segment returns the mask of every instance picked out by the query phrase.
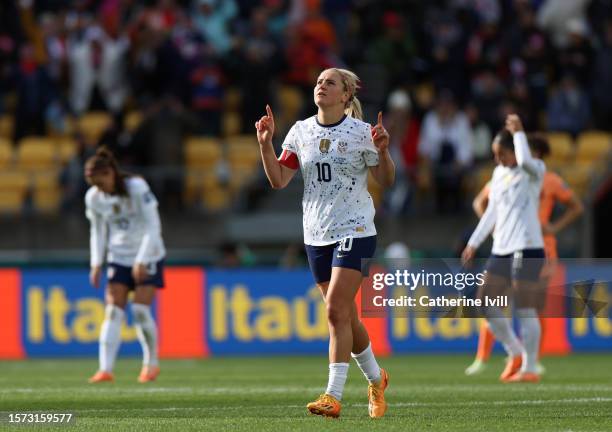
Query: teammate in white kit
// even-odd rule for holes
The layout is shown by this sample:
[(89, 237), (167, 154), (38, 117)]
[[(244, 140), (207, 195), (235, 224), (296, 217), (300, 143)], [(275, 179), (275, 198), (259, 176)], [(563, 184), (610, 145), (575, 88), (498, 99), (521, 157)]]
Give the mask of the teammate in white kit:
[(359, 80), (355, 74), (347, 70), (332, 68), (321, 72), (314, 89), (314, 101), (318, 108), (317, 115), (295, 124), (284, 139), (282, 155), (277, 159), (272, 143), (275, 126), (273, 113), (268, 105), (267, 112), (255, 125), (265, 172), (273, 188), (284, 188), (300, 168), (304, 181), (303, 208), (304, 240), (311, 270), (326, 303), (330, 333), (328, 386), (324, 394), (306, 407), (311, 413), (331, 417), (338, 417), (341, 409), (341, 400), (351, 356), (355, 359), (368, 381), (369, 413), (371, 417), (382, 417), (386, 410), (384, 392), (388, 382), (388, 375), (376, 362), (366, 329), (359, 320), (354, 300), (363, 278), (362, 260), (373, 257), (376, 244), (376, 231), (373, 221), (375, 211), (372, 199), (367, 190), (368, 171), (384, 188), (393, 185), (395, 175), (395, 167), (388, 150), (389, 136), (382, 124), (382, 116), (380, 112), (375, 127), (363, 122), (361, 106), (356, 96)]
[(107, 277), (105, 318), (101, 328), (99, 347), (99, 371), (88, 381), (92, 383), (113, 381), (113, 369), (120, 342), (120, 332), (129, 291), (135, 290), (131, 307), (138, 336), (143, 352), (143, 366), (137, 381), (143, 383), (155, 380), (160, 372), (157, 349), (157, 328), (150, 309), (157, 288), (163, 288), (163, 261), (165, 254), (157, 201), (143, 178), (121, 172), (113, 155), (108, 149), (102, 147), (85, 163), (85, 178), (91, 186), (85, 197), (86, 213), (91, 225), (90, 244), (91, 260), (90, 282), (95, 288), (99, 286), (103, 263), (107, 262)]
[(516, 301), (516, 314), (520, 322), (522, 343), (518, 339), (512, 327), (511, 319), (503, 315), (501, 310), (489, 308), (486, 313), (491, 330), (504, 347), (509, 357), (505, 368), (500, 377), (501, 382), (538, 382), (537, 363), (541, 331), (536, 308), (541, 307), (544, 292), (540, 277), (540, 272), (544, 263), (544, 244), (538, 216), (539, 197), (546, 168), (543, 161), (532, 157), (520, 119), (517, 115), (509, 115), (506, 120), (506, 129), (497, 135), (492, 146), (497, 164), (492, 176), (488, 206), (462, 255), (463, 261), (468, 262), (472, 260), (478, 247), (493, 230), (493, 244), (491, 256), (487, 262), (485, 288), (487, 294), (498, 295), (510, 287)]

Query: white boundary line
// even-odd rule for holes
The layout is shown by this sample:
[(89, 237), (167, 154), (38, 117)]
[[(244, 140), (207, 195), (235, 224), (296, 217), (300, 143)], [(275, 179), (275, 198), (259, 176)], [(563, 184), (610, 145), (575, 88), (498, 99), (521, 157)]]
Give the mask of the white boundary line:
[[(492, 405), (501, 406), (528, 405), (578, 404), (611, 403), (612, 398), (606, 397), (594, 397), (592, 398), (578, 398), (558, 399), (542, 400), (544, 399), (527, 400), (505, 401), (485, 401), (453, 402), (411, 402), (389, 403), (389, 406), (398, 408), (405, 407), (455, 407), (488, 406)], [(143, 408), (73, 409), (70, 411), (78, 414), (87, 413), (116, 412), (132, 412), (136, 411), (145, 412), (208, 411), (244, 410), (270, 408), (270, 405), (252, 405), (212, 406), (178, 407), (167, 407), (159, 408), (155, 407)], [(352, 403), (350, 404), (345, 404), (345, 407), (367, 407), (366, 403)], [(296, 408), (305, 409), (305, 404), (303, 405), (280, 405), (286, 408)], [(1, 410), (0, 413), (6, 413)]]

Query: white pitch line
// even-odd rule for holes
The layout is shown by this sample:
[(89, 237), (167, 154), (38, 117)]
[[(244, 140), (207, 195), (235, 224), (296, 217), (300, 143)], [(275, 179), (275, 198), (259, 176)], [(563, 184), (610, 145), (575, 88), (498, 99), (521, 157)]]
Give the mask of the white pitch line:
[[(612, 402), (612, 398), (602, 397), (594, 397), (592, 398), (573, 398), (544, 400), (540, 399), (530, 400), (504, 401), (480, 401), (456, 402), (409, 402), (389, 403), (389, 406), (397, 408), (406, 407), (456, 407), (487, 406), (491, 405), (502, 406), (527, 405), (579, 404), (604, 403)], [(175, 407), (167, 407), (159, 408), (155, 407), (143, 408), (75, 409), (69, 410), (77, 414), (90, 413), (113, 412), (117, 413), (138, 411), (145, 412), (165, 412), (188, 411), (206, 411), (237, 410), (260, 409), (270, 408), (270, 405), (234, 405), (230, 406), (219, 406)], [(367, 407), (366, 403), (350, 403), (344, 405), (350, 407)], [(280, 407), (291, 408), (305, 408), (305, 405), (283, 405)]]

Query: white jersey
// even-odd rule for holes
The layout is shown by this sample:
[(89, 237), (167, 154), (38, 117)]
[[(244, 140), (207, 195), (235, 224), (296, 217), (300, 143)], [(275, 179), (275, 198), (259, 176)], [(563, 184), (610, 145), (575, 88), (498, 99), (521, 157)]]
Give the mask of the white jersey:
[(298, 121), (290, 130), (283, 144), (283, 149), (295, 154), (298, 159), (304, 182), (303, 205), (303, 224), (305, 244), (316, 246), (329, 245), (348, 237), (364, 237), (376, 235), (376, 231), (373, 220), (375, 213), (373, 201), (367, 189), (368, 167), (378, 165), (379, 159), (378, 152), (372, 140), (370, 124), (346, 115), (338, 124), (322, 125), (318, 123), (316, 115), (303, 121)]
[(90, 238), (91, 266), (100, 266), (104, 263), (105, 253), (107, 262), (132, 267), (136, 262), (145, 264), (159, 261), (165, 257), (165, 249), (161, 235), (161, 226), (157, 207), (158, 203), (145, 180), (139, 177), (130, 177), (125, 179), (128, 197), (106, 194), (95, 186), (91, 187), (85, 195), (86, 214), (91, 223)]
[(477, 248), (486, 238), (494, 227), (492, 253), (498, 255), (507, 255), (525, 249), (543, 248), (543, 239), (538, 215), (539, 199), (542, 183), (546, 168), (544, 162), (531, 156), (524, 131), (514, 134), (514, 143), (517, 162), (517, 166), (511, 168), (498, 165), (494, 170), (490, 184), (489, 202), (487, 208), (467, 245)]

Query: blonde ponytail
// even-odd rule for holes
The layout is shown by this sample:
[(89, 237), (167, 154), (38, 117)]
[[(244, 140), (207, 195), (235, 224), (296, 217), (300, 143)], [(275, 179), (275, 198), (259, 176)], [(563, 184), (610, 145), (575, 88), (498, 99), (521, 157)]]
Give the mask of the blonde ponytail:
[(353, 96), (350, 100), (349, 102), (349, 106), (345, 109), (345, 114), (360, 120), (363, 120), (363, 112), (361, 104), (357, 97)]

